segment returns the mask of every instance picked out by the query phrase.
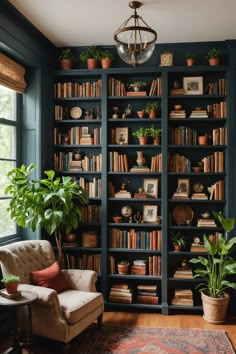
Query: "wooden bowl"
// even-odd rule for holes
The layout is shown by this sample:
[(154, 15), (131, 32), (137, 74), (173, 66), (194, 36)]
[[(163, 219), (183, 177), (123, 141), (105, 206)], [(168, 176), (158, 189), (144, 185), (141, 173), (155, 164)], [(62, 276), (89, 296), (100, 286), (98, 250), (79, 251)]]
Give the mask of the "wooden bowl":
[(182, 105), (178, 104), (174, 105), (174, 110), (176, 110), (177, 111), (182, 109)]
[(202, 168), (197, 166), (196, 167), (192, 167), (192, 171), (195, 172), (201, 172), (202, 170)]
[(117, 223), (121, 223), (123, 218), (121, 217), (123, 216), (116, 216), (112, 217), (114, 222)]

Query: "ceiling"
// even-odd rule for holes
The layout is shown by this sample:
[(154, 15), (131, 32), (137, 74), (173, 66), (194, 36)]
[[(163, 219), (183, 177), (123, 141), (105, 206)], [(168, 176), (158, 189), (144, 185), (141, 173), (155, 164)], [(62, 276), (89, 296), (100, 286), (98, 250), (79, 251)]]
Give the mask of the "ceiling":
[[(128, 7), (129, 0), (13, 0), (8, 0), (20, 12), (45, 36), (58, 47), (64, 46), (103, 45), (114, 45), (113, 34), (116, 29), (134, 12)], [(141, 0), (143, 5), (138, 12), (148, 24), (150, 26), (157, 31), (158, 36), (157, 43), (174, 43), (208, 41), (218, 41), (236, 38), (236, 24), (235, 20), (236, 6), (236, 0)]]

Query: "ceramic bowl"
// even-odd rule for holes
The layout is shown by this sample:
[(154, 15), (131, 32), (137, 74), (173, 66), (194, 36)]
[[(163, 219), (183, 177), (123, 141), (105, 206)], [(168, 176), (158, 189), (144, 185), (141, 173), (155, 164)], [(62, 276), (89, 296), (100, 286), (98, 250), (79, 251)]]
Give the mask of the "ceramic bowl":
[(117, 223), (121, 223), (122, 221), (122, 216), (115, 216), (113, 217), (112, 217), (114, 222)]
[(182, 105), (178, 104), (174, 105), (174, 110), (176, 110), (177, 111), (182, 109)]
[(196, 167), (192, 167), (192, 171), (195, 172), (201, 172), (202, 170), (202, 168), (197, 166)]

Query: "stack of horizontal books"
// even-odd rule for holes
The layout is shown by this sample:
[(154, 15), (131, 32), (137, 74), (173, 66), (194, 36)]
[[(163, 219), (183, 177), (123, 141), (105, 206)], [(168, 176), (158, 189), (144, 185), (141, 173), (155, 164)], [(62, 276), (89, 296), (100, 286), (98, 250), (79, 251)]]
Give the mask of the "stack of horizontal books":
[(136, 299), (138, 303), (149, 304), (158, 304), (157, 285), (150, 285), (140, 284), (138, 285), (137, 286), (137, 295)]
[(198, 227), (215, 227), (217, 226), (214, 219), (198, 219), (197, 224)]
[(174, 273), (174, 278), (193, 278), (193, 276), (192, 269), (187, 267), (179, 267), (181, 268), (177, 268)]
[(171, 110), (169, 114), (169, 118), (186, 118), (186, 114), (185, 110)]
[(190, 251), (193, 252), (207, 252), (207, 251), (204, 245), (202, 244), (196, 243), (192, 242), (194, 243), (191, 243), (191, 246)]
[(171, 305), (188, 306), (193, 306), (193, 294), (191, 289), (176, 289), (175, 292), (174, 297), (171, 302), (173, 304)]
[(113, 284), (110, 291), (109, 298), (109, 302), (116, 303), (124, 303), (131, 304), (133, 298), (132, 289), (129, 288), (128, 284)]

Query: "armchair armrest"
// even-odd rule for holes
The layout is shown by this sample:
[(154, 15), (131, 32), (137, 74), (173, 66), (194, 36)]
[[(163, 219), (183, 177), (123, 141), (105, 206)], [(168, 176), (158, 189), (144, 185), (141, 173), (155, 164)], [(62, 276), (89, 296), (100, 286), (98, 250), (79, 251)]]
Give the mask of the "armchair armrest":
[(97, 274), (95, 271), (89, 270), (69, 269), (67, 270), (63, 270), (63, 272), (66, 278), (69, 282), (74, 290), (86, 291), (91, 292), (96, 292), (96, 286), (95, 286), (97, 279)]
[(58, 296), (57, 295), (56, 291), (50, 288), (47, 288), (33, 285), (29, 284), (19, 284), (19, 290), (24, 291), (31, 291), (37, 293), (38, 297), (39, 298), (35, 301), (37, 302), (47, 306), (59, 306)]

